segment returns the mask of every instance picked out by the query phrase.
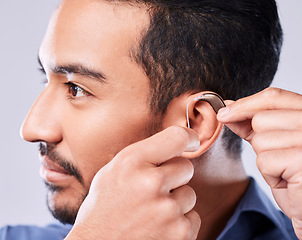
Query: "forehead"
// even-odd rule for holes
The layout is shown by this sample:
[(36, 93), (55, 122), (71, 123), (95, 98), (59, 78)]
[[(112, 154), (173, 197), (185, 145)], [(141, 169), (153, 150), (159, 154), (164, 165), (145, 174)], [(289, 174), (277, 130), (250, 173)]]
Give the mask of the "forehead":
[(48, 29), (40, 49), (40, 55), (43, 62), (44, 58), (53, 60), (52, 64), (58, 64), (68, 62), (72, 59), (77, 59), (85, 63), (92, 64), (102, 64), (109, 56), (111, 60), (130, 57), (130, 51), (137, 47), (138, 43), (142, 36), (142, 33), (148, 28), (149, 20), (149, 15), (145, 6), (129, 5), (131, 4), (111, 1), (93, 0), (63, 0), (54, 13), (50, 21)]

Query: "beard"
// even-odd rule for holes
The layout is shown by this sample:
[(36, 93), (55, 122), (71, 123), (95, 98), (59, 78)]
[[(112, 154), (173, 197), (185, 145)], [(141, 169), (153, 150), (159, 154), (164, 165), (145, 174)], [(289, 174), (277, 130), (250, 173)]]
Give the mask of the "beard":
[[(89, 188), (83, 192), (79, 193), (74, 191), (72, 195), (66, 198), (71, 200), (61, 204), (56, 203), (56, 198), (60, 198), (60, 196), (65, 194), (68, 190), (69, 194), (72, 189), (67, 187), (63, 187), (52, 184), (45, 182), (47, 189), (47, 205), (49, 210), (53, 216), (55, 218), (64, 224), (74, 224), (78, 211), (82, 203), (85, 199), (88, 194)], [(65, 172), (72, 176), (86, 189), (83, 182), (83, 179), (78, 169), (72, 164), (59, 155), (55, 150), (55, 145), (51, 144), (41, 143), (40, 142), (39, 147), (40, 154), (43, 156), (47, 156), (49, 160), (57, 164), (63, 168)]]
[[(65, 189), (61, 187), (55, 186), (46, 182), (45, 183), (48, 190), (47, 203), (48, 208), (54, 218), (58, 220), (62, 223), (65, 224), (69, 224), (73, 225), (74, 224), (80, 207), (83, 202), (88, 194), (88, 191), (85, 193), (77, 197), (76, 202), (77, 203), (70, 204), (69, 202), (65, 203), (64, 204), (59, 206), (59, 205), (54, 203), (54, 199), (55, 195), (64, 194)], [(74, 197), (73, 200), (74, 202)]]
[[(53, 216), (55, 218), (64, 224), (74, 224), (80, 207), (84, 201), (88, 194), (89, 190), (89, 186), (85, 186), (82, 176), (76, 166), (71, 163), (62, 157), (59, 153), (55, 151), (56, 144), (41, 142), (39, 145), (39, 151), (42, 156), (47, 156), (49, 160), (57, 164), (63, 168), (66, 173), (75, 177), (79, 183), (83, 186), (84, 191), (80, 192), (73, 191), (69, 188), (59, 186), (45, 182), (45, 184), (48, 190), (47, 197), (47, 205), (49, 210)], [(149, 137), (162, 130), (161, 125), (162, 117), (161, 115), (152, 119), (151, 124), (147, 126), (144, 130), (146, 134), (145, 138)], [(59, 204), (57, 198), (66, 195), (68, 200), (63, 203)]]

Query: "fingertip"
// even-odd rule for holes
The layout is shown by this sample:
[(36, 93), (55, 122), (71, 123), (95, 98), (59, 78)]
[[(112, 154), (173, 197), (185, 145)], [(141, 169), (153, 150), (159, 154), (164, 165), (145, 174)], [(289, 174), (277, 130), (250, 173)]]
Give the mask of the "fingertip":
[(199, 232), (202, 224), (201, 219), (199, 215), (196, 211), (192, 210), (190, 212), (185, 215), (191, 223), (192, 228), (191, 233), (192, 240), (193, 239), (197, 239), (198, 237)]
[(195, 152), (199, 149), (200, 145), (200, 141), (198, 135), (196, 131), (192, 129), (187, 129), (189, 133), (190, 139), (188, 143), (188, 145), (185, 151), (190, 152)]
[(232, 100), (225, 100), (224, 102), (226, 106), (226, 107), (220, 109), (217, 114), (217, 120), (221, 122), (227, 121), (230, 116), (231, 109), (233, 109), (233, 108), (232, 104), (236, 102)]
[(218, 111), (217, 116), (218, 121), (222, 121), (225, 120), (230, 111), (230, 108), (229, 107), (226, 107), (222, 108)]
[(226, 106), (228, 106), (235, 102), (236, 101), (230, 100), (225, 100), (224, 102)]

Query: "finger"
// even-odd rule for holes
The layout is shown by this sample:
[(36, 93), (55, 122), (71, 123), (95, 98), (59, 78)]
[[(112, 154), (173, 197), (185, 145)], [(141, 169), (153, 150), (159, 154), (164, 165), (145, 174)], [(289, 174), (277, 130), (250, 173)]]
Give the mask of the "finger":
[(302, 214), (301, 207), (302, 195), (301, 191), (302, 189), (301, 182), (297, 182), (295, 183), (288, 184), (287, 188), (281, 189), (272, 189), (272, 192), (277, 203), (285, 214), (292, 220), (293, 226), (296, 234), (299, 239), (302, 239)]
[(191, 236), (190, 240), (194, 240), (197, 239), (200, 227), (201, 227), (201, 221), (200, 217), (196, 211), (193, 210), (184, 215), (186, 216), (186, 218), (190, 221), (191, 225)]
[(266, 181), (270, 187), (275, 188), (286, 187), (286, 184), (289, 184), (302, 181), (302, 148), (293, 148), (289, 149), (285, 149), (269, 151), (263, 152), (257, 155), (257, 166)]
[(235, 102), (236, 101), (230, 100), (224, 100), (225, 105), (228, 106)]
[(302, 196), (302, 184), (301, 175), (300, 177), (300, 181), (296, 181), (288, 184), (288, 193), (290, 205), (290, 212), (293, 225), (296, 234), (299, 239), (302, 239), (302, 212), (301, 208)]
[(268, 111), (263, 111), (256, 114), (253, 118), (252, 123), (252, 127), (255, 132), (260, 132), (274, 130), (302, 130), (302, 121), (298, 120), (302, 118), (302, 111), (300, 110), (270, 110)]
[(283, 212), (290, 218), (292, 217), (290, 211), (289, 198), (288, 194), (287, 183), (286, 184), (283, 188), (271, 188), (272, 193), (275, 200), (278, 205)]
[(229, 129), (240, 137), (250, 142), (250, 141), (253, 137), (254, 136), (254, 132), (252, 127), (251, 120), (245, 120), (245, 121), (233, 123), (225, 124)]
[(183, 186), (173, 190), (170, 195), (170, 197), (176, 201), (180, 208), (181, 213), (184, 214), (185, 214), (191, 211), (195, 205), (196, 203), (196, 196), (195, 192), (192, 188), (187, 185), (185, 185)]
[(172, 126), (148, 138), (133, 144), (127, 147), (120, 152), (115, 158), (126, 159), (133, 163), (137, 164), (138, 162), (143, 163), (147, 163), (155, 165), (158, 165), (176, 156), (179, 156), (182, 152), (187, 151), (194, 151), (198, 150), (200, 144), (199, 139), (197, 134), (194, 130), (182, 127)]
[(218, 120), (223, 123), (227, 123), (243, 121), (252, 118), (257, 112), (266, 110), (283, 109), (289, 109), (302, 110), (302, 96), (296, 93), (291, 92), (280, 89), (274, 88), (268, 88), (258, 93), (248, 97), (240, 99), (233, 103), (222, 109), (218, 113)]
[(302, 219), (300, 218), (293, 218), (292, 221), (296, 236), (297, 236), (297, 238), (301, 240), (302, 238)]
[(158, 167), (159, 168), (154, 169), (154, 171), (158, 171), (158, 173), (164, 181), (162, 181), (162, 192), (165, 193), (169, 193), (170, 191), (186, 184), (189, 182), (194, 173), (194, 167), (191, 161), (187, 159), (178, 157), (165, 162)]
[(251, 144), (256, 153), (259, 154), (260, 152), (285, 149), (302, 147), (302, 131), (287, 131), (280, 130), (276, 131), (272, 131), (259, 133), (254, 135), (253, 139), (251, 140)]
[(301, 184), (296, 184), (292, 185), (293, 184), (289, 185), (289, 190), (288, 188), (280, 189), (272, 189), (272, 192), (275, 199), (277, 203), (281, 209), (292, 221), (294, 229), (296, 234), (299, 239), (302, 239), (302, 220), (301, 215), (302, 217), (301, 206), (302, 196), (301, 191), (302, 187)]

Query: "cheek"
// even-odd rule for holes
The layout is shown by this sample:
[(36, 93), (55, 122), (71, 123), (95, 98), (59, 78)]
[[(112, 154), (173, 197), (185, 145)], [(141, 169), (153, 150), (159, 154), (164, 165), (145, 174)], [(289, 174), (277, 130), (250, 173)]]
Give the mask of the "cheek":
[[(66, 116), (64, 121), (65, 123), (63, 140), (67, 145), (72, 156), (72, 160), (79, 170), (86, 184), (89, 184), (96, 173), (106, 164), (113, 159), (116, 154), (128, 145), (145, 138), (150, 135), (146, 127), (150, 124), (149, 116), (143, 115), (132, 114), (128, 112), (119, 111), (117, 117), (116, 112), (111, 111), (113, 108), (101, 111), (91, 108), (90, 111), (71, 113)], [(68, 116), (73, 116), (73, 119), (68, 119)], [(78, 116), (75, 119), (74, 116)]]
[(64, 140), (66, 145), (68, 145), (69, 151), (71, 154), (72, 159), (70, 159), (75, 165), (79, 170), (86, 184), (89, 184), (96, 173), (99, 170), (113, 158), (119, 149), (117, 147), (114, 141), (118, 138), (112, 130), (106, 125), (104, 121), (89, 117), (86, 115), (81, 117), (78, 113), (77, 120), (74, 120), (67, 124), (67, 125), (64, 129)]

